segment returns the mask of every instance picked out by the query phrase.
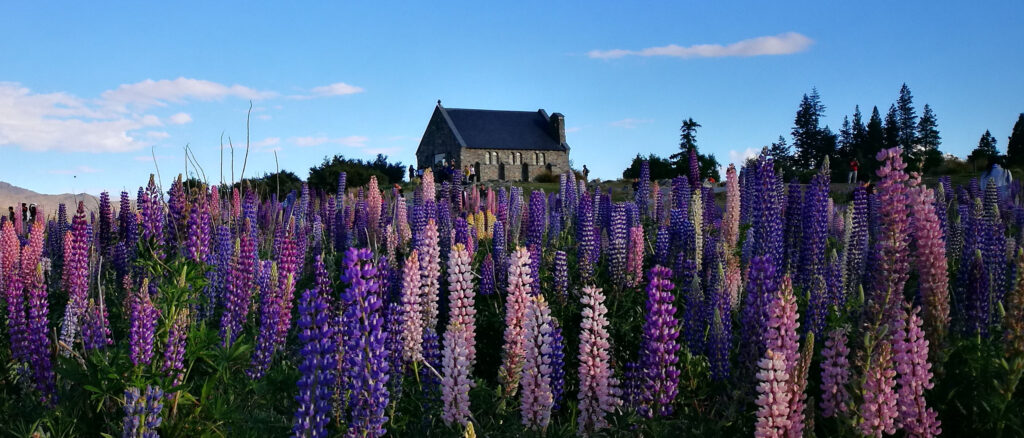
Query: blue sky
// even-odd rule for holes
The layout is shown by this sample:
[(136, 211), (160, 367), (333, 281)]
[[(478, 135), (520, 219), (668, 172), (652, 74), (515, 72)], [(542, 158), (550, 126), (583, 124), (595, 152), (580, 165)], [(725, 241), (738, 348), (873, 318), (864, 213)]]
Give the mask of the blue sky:
[(219, 180), (220, 135), (236, 144), (236, 175), (240, 173), (249, 99), (254, 104), (247, 176), (274, 170), (274, 150), (282, 167), (305, 177), (309, 167), (335, 153), (367, 159), (379, 152), (409, 164), (437, 98), (450, 107), (557, 111), (565, 114), (572, 161), (602, 178), (617, 177), (635, 153), (668, 155), (677, 148), (679, 121), (690, 116), (703, 125), (697, 134), (701, 151), (714, 153), (722, 163), (737, 161), (790, 130), (801, 95), (816, 85), (828, 109), (825, 122), (835, 129), (858, 103), (867, 116), (874, 104), (884, 113), (904, 81), (911, 87), (918, 110), (928, 102), (937, 113), (945, 151), (965, 157), (988, 128), (1003, 147), (1018, 113), (1024, 111), (1024, 41), (1018, 29), (1024, 3), (1006, 0), (968, 8), (964, 2), (809, 2), (519, 2), (509, 4), (418, 2), (325, 3), (288, 7), (221, 2), (159, 4), (78, 2), (38, 6), (25, 1), (0, 7), (0, 180), (45, 193), (135, 189), (154, 171), (151, 148), (165, 181), (185, 169), (183, 147), (190, 144), (210, 180)]

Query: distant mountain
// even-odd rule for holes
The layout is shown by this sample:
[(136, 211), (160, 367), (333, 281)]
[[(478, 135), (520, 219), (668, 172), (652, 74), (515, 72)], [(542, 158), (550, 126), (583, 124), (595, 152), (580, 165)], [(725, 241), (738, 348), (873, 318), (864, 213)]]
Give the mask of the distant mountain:
[(56, 212), (60, 203), (66, 204), (69, 222), (77, 207), (77, 202), (82, 201), (87, 211), (98, 211), (98, 197), (84, 193), (76, 194), (41, 194), (0, 181), (0, 212), (7, 215), (9, 206), (15, 207), (15, 211), (20, 214), (22, 203), (31, 204), (36, 204), (37, 208), (41, 206), (46, 216), (53, 216)]

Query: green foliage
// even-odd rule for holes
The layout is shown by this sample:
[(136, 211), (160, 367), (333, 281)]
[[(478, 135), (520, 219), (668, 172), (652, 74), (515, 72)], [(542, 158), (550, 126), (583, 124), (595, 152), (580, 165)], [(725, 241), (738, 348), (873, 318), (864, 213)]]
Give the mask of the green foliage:
[(651, 154), (646, 157), (637, 154), (628, 168), (624, 170), (622, 175), (623, 179), (631, 180), (640, 176), (640, 172), (641, 162), (645, 160), (649, 161), (650, 175), (652, 180), (670, 179), (680, 174), (676, 166), (671, 160)]
[(326, 157), (320, 165), (310, 168), (308, 182), (311, 189), (315, 188), (328, 193), (336, 193), (338, 177), (341, 172), (347, 172), (347, 186), (352, 187), (363, 186), (369, 182), (371, 176), (376, 176), (380, 187), (384, 187), (394, 183), (400, 183), (407, 173), (401, 162), (390, 163), (387, 156), (380, 154), (372, 161), (348, 158), (338, 154), (330, 158)]
[(986, 168), (990, 165), (998, 162), (1000, 157), (997, 147), (997, 141), (990, 131), (986, 130), (979, 140), (978, 146), (974, 149), (968, 157), (967, 161), (978, 168)]

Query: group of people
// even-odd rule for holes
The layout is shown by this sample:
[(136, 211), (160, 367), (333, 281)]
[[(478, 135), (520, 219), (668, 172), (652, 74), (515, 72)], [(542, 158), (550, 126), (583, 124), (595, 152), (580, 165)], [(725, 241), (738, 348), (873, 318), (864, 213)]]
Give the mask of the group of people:
[[(21, 218), (23, 223), (28, 223), (34, 221), (36, 216), (36, 204), (21, 203)], [(15, 208), (14, 206), (8, 206), (8, 217), (12, 222), (16, 222), (17, 218)]]

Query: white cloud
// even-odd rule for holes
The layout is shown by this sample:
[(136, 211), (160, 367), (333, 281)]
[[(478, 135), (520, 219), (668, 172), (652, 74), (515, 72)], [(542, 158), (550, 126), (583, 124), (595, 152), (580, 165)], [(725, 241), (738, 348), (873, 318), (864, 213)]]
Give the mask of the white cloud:
[(742, 151), (730, 150), (728, 153), (730, 163), (736, 164), (740, 167), (748, 158), (757, 157), (761, 151), (759, 149), (747, 148)]
[(254, 148), (262, 148), (272, 146), (279, 144), (281, 139), (278, 137), (269, 137), (262, 140), (251, 143), (250, 146)]
[(169, 123), (177, 125), (181, 125), (189, 123), (193, 121), (192, 117), (188, 113), (180, 112), (169, 117), (168, 120)]
[(565, 131), (567, 133), (572, 133), (581, 131), (582, 128), (580, 127), (568, 127), (570, 128), (566, 128)]
[(157, 80), (147, 79), (138, 83), (120, 85), (117, 89), (105, 91), (101, 96), (102, 100), (107, 104), (121, 110), (130, 105), (140, 109), (153, 106), (167, 106), (168, 102), (180, 103), (190, 100), (210, 101), (233, 97), (253, 100), (257, 100), (275, 97), (276, 93), (269, 91), (262, 91), (236, 84), (230, 86), (205, 80), (180, 77), (172, 80)]
[(144, 126), (163, 126), (163, 124), (157, 116), (153, 115), (144, 115), (138, 119)]
[(52, 169), (48, 171), (49, 174), (62, 175), (73, 175), (82, 174), (97, 173), (102, 171), (88, 166), (83, 165), (70, 169)]
[(265, 120), (263, 121), (269, 120), (273, 117), (272, 116), (264, 114), (260, 115), (259, 115), (256, 117), (260, 120)]
[(312, 94), (319, 96), (337, 96), (361, 93), (365, 91), (363, 88), (344, 83), (345, 82), (338, 82), (329, 85), (316, 87), (311, 90)]
[(297, 146), (304, 147), (317, 146), (329, 143), (334, 144), (351, 147), (364, 147), (369, 139), (368, 137), (364, 136), (353, 135), (344, 137), (332, 138), (324, 136), (316, 136), (294, 137), (289, 140)]
[(793, 32), (788, 32), (772, 36), (764, 36), (742, 40), (728, 45), (714, 44), (702, 44), (687, 46), (670, 45), (633, 50), (614, 49), (610, 50), (592, 50), (587, 54), (590, 58), (603, 59), (614, 59), (629, 56), (641, 56), (645, 57), (658, 56), (678, 57), (683, 59), (694, 58), (742, 57), (769, 55), (783, 55), (801, 52), (813, 44), (813, 40), (799, 33)]
[(610, 123), (611, 126), (616, 127), (630, 129), (636, 128), (638, 125), (652, 123), (654, 120), (648, 119), (625, 118), (621, 120), (615, 121)]
[(164, 131), (148, 131), (145, 133), (148, 138), (159, 139), (165, 139), (170, 137), (170, 134)]
[(0, 82), (0, 146), (17, 146), (29, 151), (41, 151), (54, 150), (84, 152), (122, 152), (136, 150), (149, 144), (132, 137), (131, 132), (152, 123), (152, 119), (144, 116), (125, 117), (94, 107), (84, 100), (65, 93), (35, 93), (18, 83)]

